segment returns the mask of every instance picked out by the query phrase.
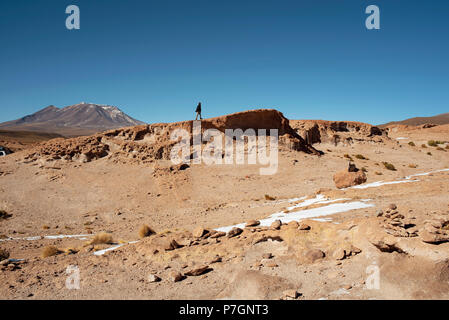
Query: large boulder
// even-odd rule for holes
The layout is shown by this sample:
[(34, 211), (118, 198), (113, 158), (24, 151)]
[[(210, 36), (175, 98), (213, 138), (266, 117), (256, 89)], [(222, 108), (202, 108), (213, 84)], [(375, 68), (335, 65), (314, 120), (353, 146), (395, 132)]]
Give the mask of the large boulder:
[(345, 188), (361, 184), (366, 182), (367, 180), (366, 174), (362, 171), (357, 169), (356, 167), (351, 164), (350, 164), (348, 169), (343, 170), (339, 171), (333, 176), (333, 180), (337, 188)]

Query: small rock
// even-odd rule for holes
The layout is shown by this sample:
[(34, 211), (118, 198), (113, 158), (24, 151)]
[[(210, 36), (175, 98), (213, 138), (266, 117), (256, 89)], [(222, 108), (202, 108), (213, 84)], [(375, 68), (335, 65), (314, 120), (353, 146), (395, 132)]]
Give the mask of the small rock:
[(397, 208), (396, 204), (391, 204), (387, 207), (391, 210), (396, 210)]
[(290, 227), (295, 228), (299, 228), (299, 223), (296, 221), (292, 221), (288, 223), (287, 226)]
[(269, 259), (273, 258), (273, 255), (270, 253), (266, 253), (262, 255), (262, 258), (265, 259)]
[(308, 261), (313, 263), (314, 262), (317, 260), (324, 258), (325, 256), (324, 252), (318, 249), (310, 249), (312, 250), (308, 250), (304, 255), (305, 257)]
[(213, 258), (210, 263), (210, 264), (222, 262), (222, 258), (220, 256), (216, 256), (218, 257)]
[(379, 209), (378, 211), (377, 209), (376, 215), (377, 217), (381, 217), (383, 215), (383, 211)]
[(193, 231), (192, 235), (197, 238), (200, 238), (208, 232), (207, 230), (202, 227), (198, 227)]
[(292, 289), (287, 290), (283, 291), (283, 297), (286, 298), (290, 298), (297, 299), (299, 295), (300, 294), (296, 291), (298, 290)]
[(181, 273), (174, 271), (175, 272), (171, 272), (169, 276), (170, 280), (174, 282), (178, 282), (183, 280), (185, 278)]
[(333, 254), (334, 259), (339, 260), (343, 260), (345, 258), (346, 254), (345, 250), (340, 248), (336, 250)]
[(308, 224), (302, 223), (301, 223), (298, 228), (300, 230), (310, 230), (311, 228)]
[(205, 273), (210, 270), (209, 266), (205, 265), (206, 266), (200, 266), (202, 267), (195, 268), (185, 273), (186, 276), (199, 276)]
[(148, 281), (152, 283), (161, 281), (161, 278), (154, 274), (150, 274), (148, 277)]
[(281, 229), (280, 228), (282, 224), (283, 223), (279, 220), (275, 220), (271, 225), (270, 228), (274, 229), (275, 230)]
[(246, 227), (252, 227), (260, 225), (260, 221), (256, 220), (251, 220), (246, 223)]
[(228, 232), (227, 237), (230, 238), (234, 237), (242, 233), (244, 231), (241, 229), (236, 227), (232, 229)]
[(215, 232), (217, 233), (214, 233), (209, 237), (214, 238), (219, 238), (227, 235), (226, 234), (225, 232)]

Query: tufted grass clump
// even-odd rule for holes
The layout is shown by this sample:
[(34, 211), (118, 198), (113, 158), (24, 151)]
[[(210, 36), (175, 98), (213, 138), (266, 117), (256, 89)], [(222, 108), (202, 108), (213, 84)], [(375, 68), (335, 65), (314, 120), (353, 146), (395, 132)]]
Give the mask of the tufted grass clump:
[(143, 225), (139, 230), (138, 234), (141, 239), (152, 235), (156, 233), (156, 232), (147, 225)]
[(411, 142), (408, 142), (408, 145), (413, 147), (416, 146), (414, 142), (413, 141), (409, 141)]
[(356, 158), (362, 160), (370, 160), (364, 156), (360, 154), (356, 154), (355, 157)]
[(56, 247), (54, 246), (46, 246), (42, 251), (42, 255), (41, 253), (42, 258), (46, 258), (52, 256), (58, 255), (59, 254), (63, 252)]
[(89, 242), (90, 245), (103, 244), (113, 244), (113, 238), (111, 234), (105, 232), (101, 232), (97, 234), (96, 234), (93, 239)]
[(396, 171), (396, 169), (394, 165), (390, 163), (386, 162), (382, 162), (382, 163), (386, 169), (393, 171)]

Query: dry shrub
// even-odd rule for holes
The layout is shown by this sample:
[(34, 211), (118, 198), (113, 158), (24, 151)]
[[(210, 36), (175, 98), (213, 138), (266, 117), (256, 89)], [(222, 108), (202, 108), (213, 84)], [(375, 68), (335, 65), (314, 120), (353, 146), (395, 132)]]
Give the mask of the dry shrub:
[(267, 194), (265, 194), (265, 200), (273, 201), (277, 199), (274, 197), (272, 197)]
[(376, 170), (375, 174), (378, 175), (382, 175), (382, 173), (381, 172), (377, 172)]
[(138, 233), (140, 238), (144, 238), (152, 235), (156, 232), (147, 225), (143, 225), (139, 230), (139, 232)]
[(436, 150), (440, 151), (444, 151), (445, 153), (445, 150), (441, 147), (437, 147)]
[(426, 148), (428, 147), (424, 144), (422, 144), (421, 146), (422, 148)]
[(429, 140), (428, 143), (428, 145), (433, 147), (437, 147), (438, 145), (437, 141), (431, 140)]
[(353, 160), (351, 156), (348, 154), (344, 154), (344, 158), (346, 158), (352, 161)]
[(411, 141), (407, 144), (413, 147), (416, 146), (414, 142), (412, 141)]
[(111, 234), (104, 232), (99, 232), (101, 233), (96, 234), (93, 239), (88, 243), (92, 245), (99, 244), (112, 244), (113, 242), (113, 238)]
[(46, 246), (42, 251), (42, 255), (41, 253), (42, 258), (46, 258), (52, 256), (54, 256), (61, 253), (62, 251), (57, 248), (58, 247), (52, 246)]
[(427, 152), (427, 155), (432, 156), (432, 153), (431, 152)]
[(446, 145), (445, 149), (449, 149), (449, 145)]
[(414, 164), (409, 164), (409, 166), (408, 164), (409, 168), (417, 168), (418, 165)]
[(364, 156), (360, 154), (356, 154), (355, 157), (356, 158), (362, 160), (370, 160)]
[(362, 172), (366, 172), (365, 173), (369, 171), (364, 167), (361, 168)]
[(43, 224), (42, 229), (47, 230), (51, 228), (47, 225), (44, 225)]
[(8, 259), (10, 255), (9, 251), (8, 251), (5, 249), (0, 249), (0, 261)]
[(385, 168), (392, 171), (396, 171), (396, 169), (394, 165), (390, 163), (386, 162), (382, 162)]

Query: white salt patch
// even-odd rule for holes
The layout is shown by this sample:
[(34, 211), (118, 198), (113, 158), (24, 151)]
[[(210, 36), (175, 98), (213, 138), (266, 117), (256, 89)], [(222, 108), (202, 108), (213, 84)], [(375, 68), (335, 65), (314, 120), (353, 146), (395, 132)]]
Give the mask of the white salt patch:
[(420, 181), (418, 180), (399, 180), (397, 181), (389, 181), (385, 182), (383, 181), (379, 181), (371, 183), (366, 184), (358, 185), (351, 187), (343, 189), (343, 190), (348, 189), (364, 189), (374, 187), (379, 187), (385, 185), (396, 184), (403, 183)]
[(441, 170), (430, 171), (432, 172), (421, 173), (410, 175), (411, 176), (406, 176), (405, 179), (411, 179), (413, 177), (429, 175), (429, 174), (443, 172), (449, 171), (449, 169), (439, 169)]
[(34, 241), (44, 239), (54, 239), (73, 238), (79, 238), (80, 240), (84, 240), (88, 239), (86, 237), (92, 236), (90, 235), (50, 235), (48, 236), (37, 236), (21, 238), (14, 238), (10, 237), (5, 239), (0, 239), (0, 242), (5, 241), (21, 240)]
[(397, 140), (401, 140), (408, 139), (410, 138), (404, 137), (399, 137), (397, 138), (395, 139)]
[(130, 242), (121, 244), (108, 248), (101, 250), (99, 250), (93, 253), (93, 254), (98, 256), (103, 255), (107, 252), (115, 250), (125, 245), (130, 244), (134, 244), (140, 242), (138, 241), (132, 241)]
[(98, 256), (103, 255), (107, 252), (110, 251), (117, 249), (125, 245), (126, 244), (121, 244), (105, 249), (94, 252), (93, 254)]
[[(275, 220), (279, 220), (283, 223), (288, 223), (292, 221), (296, 221), (335, 214), (363, 208), (373, 207), (374, 205), (359, 201), (347, 203), (340, 203), (332, 204), (318, 208), (308, 209), (300, 211), (288, 213), (276, 213), (265, 219), (260, 220), (260, 226), (270, 226)], [(223, 227), (215, 229), (215, 230), (223, 232), (229, 232), (233, 227), (244, 228), (246, 223), (244, 223), (231, 226)], [(338, 201), (342, 199), (338, 199), (336, 200), (328, 200), (331, 201)], [(314, 200), (313, 198), (308, 200)], [(307, 202), (310, 203), (311, 201)]]

